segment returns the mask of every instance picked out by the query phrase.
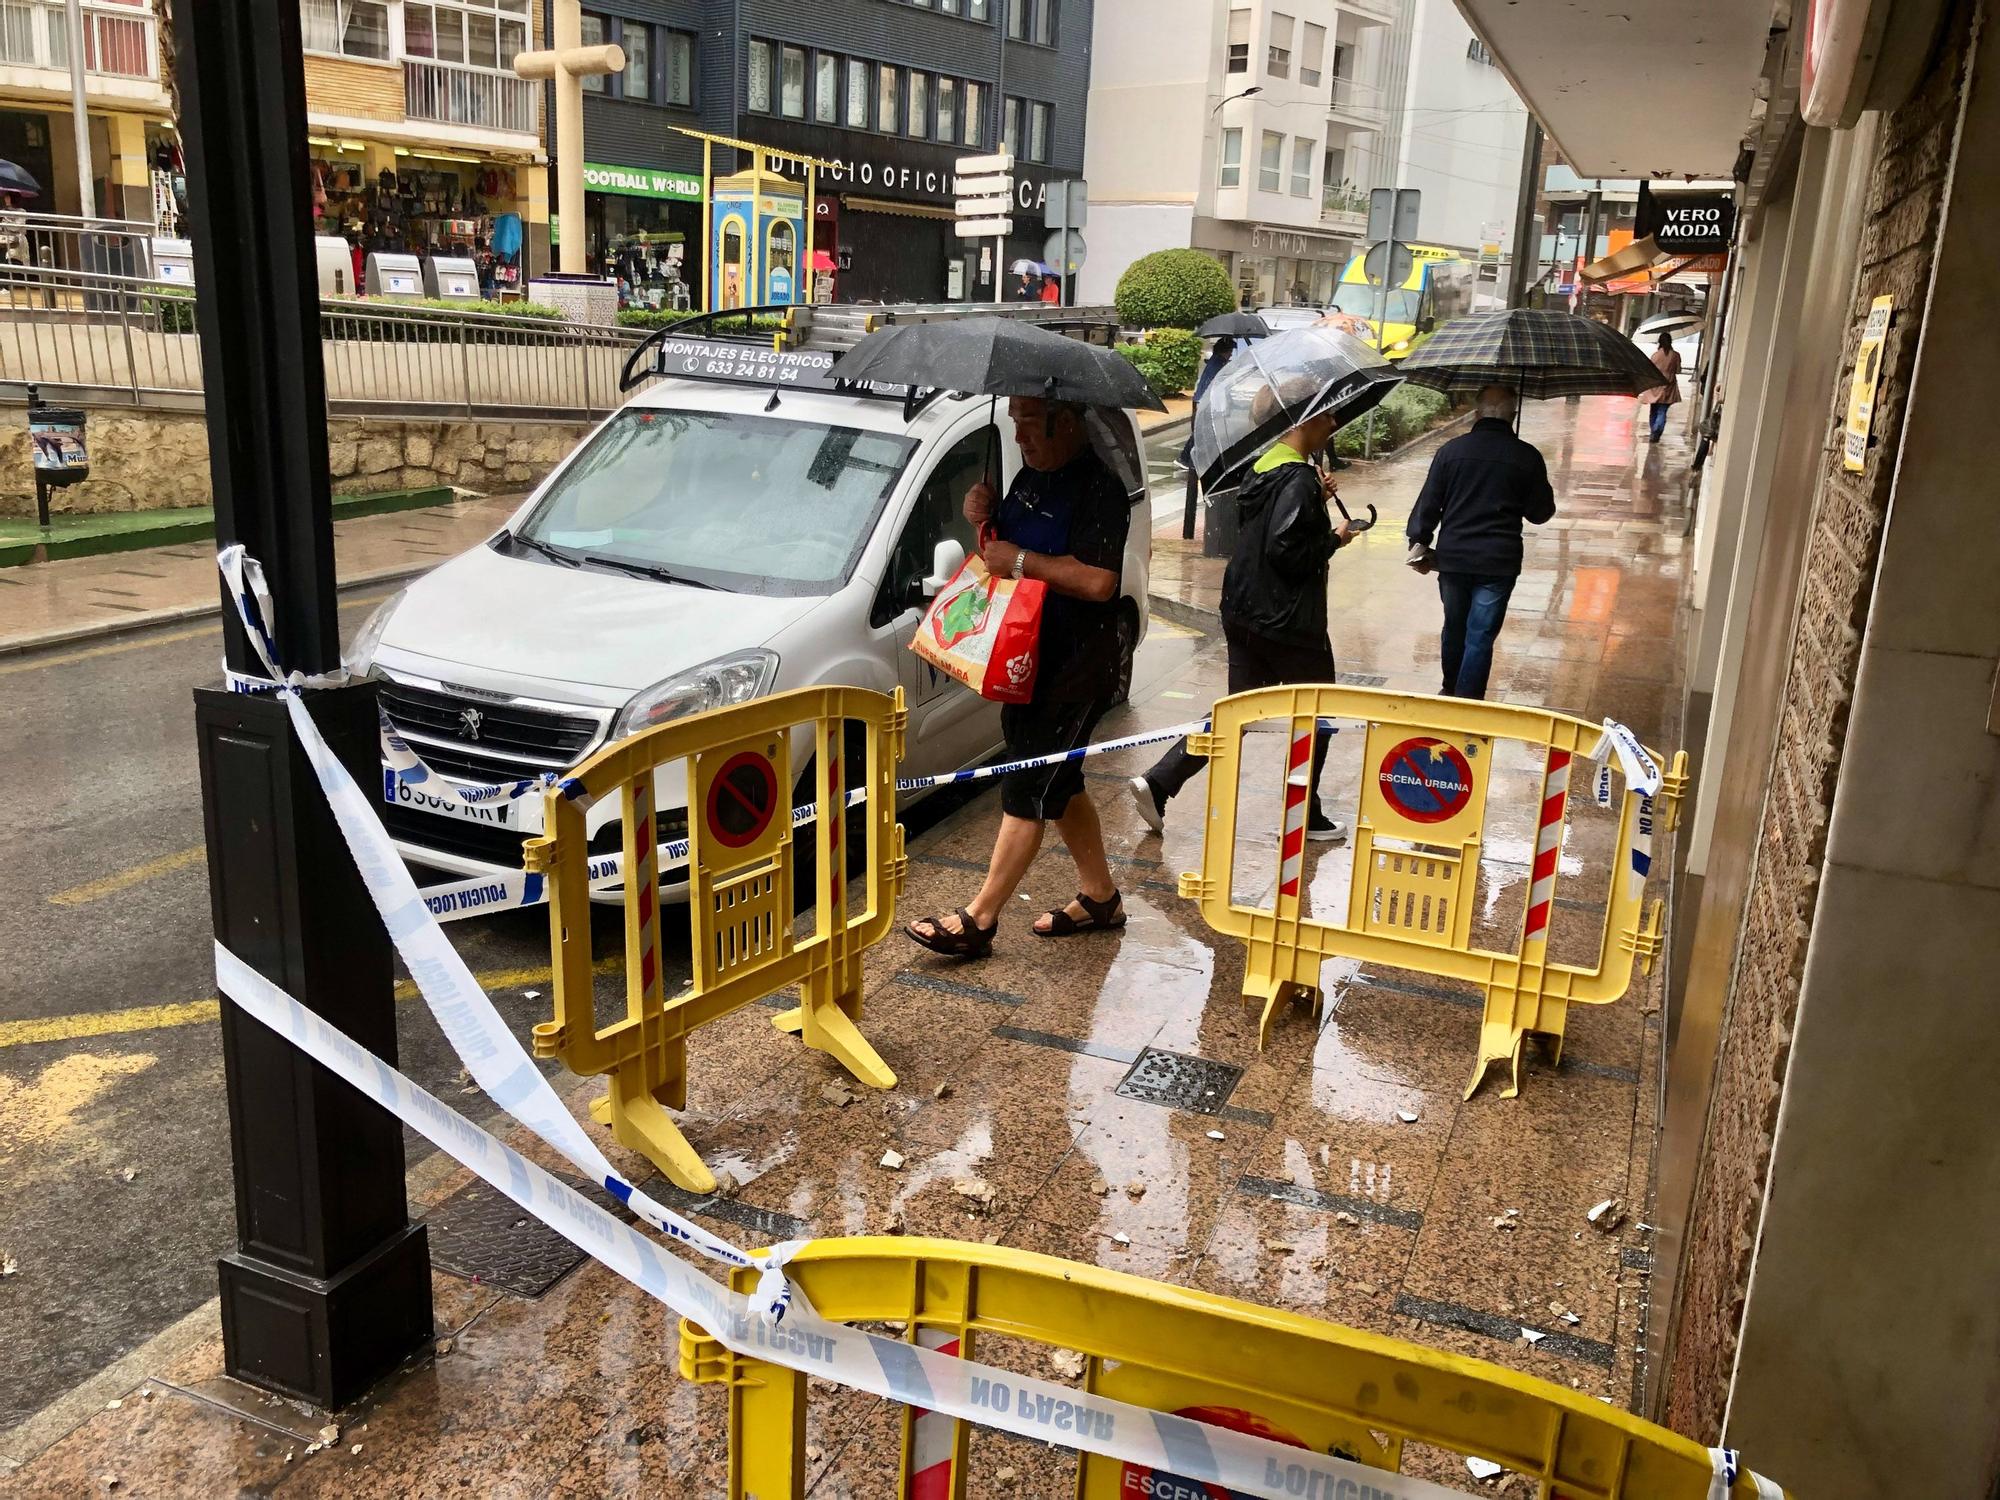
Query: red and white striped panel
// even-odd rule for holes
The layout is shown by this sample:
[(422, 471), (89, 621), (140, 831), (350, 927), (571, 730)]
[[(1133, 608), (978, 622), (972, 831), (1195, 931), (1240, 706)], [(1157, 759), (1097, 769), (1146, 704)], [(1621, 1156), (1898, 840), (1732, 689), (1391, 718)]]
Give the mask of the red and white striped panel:
[(1302, 733), (1296, 730), (1291, 745), (1286, 778), (1279, 892), (1280, 896), (1297, 896), (1300, 892), (1311, 776), (1310, 765), (1314, 734), (1313, 721), (1308, 721)]
[(845, 927), (846, 861), (843, 842), (845, 819), (845, 793), (843, 768), (841, 757), (845, 736), (843, 721), (834, 720), (827, 727), (828, 796), (826, 806), (832, 813), (827, 822), (829, 858), (827, 862), (829, 929), (837, 934)]
[[(906, 1500), (952, 1500), (952, 1464), (955, 1438), (953, 1417), (921, 1408), (911, 1408), (910, 1470), (905, 1493)], [(960, 1336), (947, 1329), (920, 1327), (916, 1333), (919, 1346), (956, 1358), (960, 1351)]]
[(630, 817), (635, 830), (636, 890), (640, 950), (639, 969), (642, 992), (652, 995), (659, 987), (657, 900), (657, 845), (653, 814), (653, 775), (649, 770), (630, 784)]
[(1524, 930), (1524, 948), (1529, 945), (1545, 946), (1548, 939), (1560, 849), (1562, 841), (1571, 758), (1570, 752), (1551, 748), (1549, 753), (1538, 827)]

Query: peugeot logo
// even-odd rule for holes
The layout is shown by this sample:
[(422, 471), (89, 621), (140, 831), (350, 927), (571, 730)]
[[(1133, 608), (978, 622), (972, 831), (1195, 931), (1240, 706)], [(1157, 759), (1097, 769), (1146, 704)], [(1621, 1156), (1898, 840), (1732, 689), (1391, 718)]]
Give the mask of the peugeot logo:
[(476, 742), (479, 738), (484, 715), (475, 707), (467, 707), (460, 710), (459, 719), (466, 739)]

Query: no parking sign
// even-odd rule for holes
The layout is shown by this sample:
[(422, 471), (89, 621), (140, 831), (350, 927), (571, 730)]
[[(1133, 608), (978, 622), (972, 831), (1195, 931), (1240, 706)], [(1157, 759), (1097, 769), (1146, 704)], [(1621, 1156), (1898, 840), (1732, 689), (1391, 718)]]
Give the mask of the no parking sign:
[(1362, 812), (1378, 832), (1419, 843), (1456, 844), (1476, 835), (1482, 820), (1492, 743), (1483, 736), (1442, 736), (1392, 724), (1371, 723), (1364, 753)]

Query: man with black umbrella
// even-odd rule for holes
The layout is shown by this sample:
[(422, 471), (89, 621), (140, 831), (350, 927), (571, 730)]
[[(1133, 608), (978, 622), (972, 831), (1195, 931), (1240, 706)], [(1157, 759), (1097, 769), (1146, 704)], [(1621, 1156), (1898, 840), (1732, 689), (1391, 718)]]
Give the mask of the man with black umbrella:
[[(1083, 406), (1015, 396), (1008, 405), (1024, 464), (1002, 499), (984, 482), (968, 491), (963, 511), (981, 533), (983, 562), (992, 575), (1041, 580), (1046, 585), (1032, 701), (1002, 706), (1002, 730), (1009, 761), (1067, 753), (1085, 746), (1116, 692), (1120, 666), (1117, 601), (1131, 504), (1123, 486), (1092, 447)], [(1034, 934), (1052, 939), (1125, 926), (1126, 916), (1106, 860), (1099, 817), (1084, 785), (1081, 760), (1069, 759), (1001, 778), (1002, 822), (986, 878), (979, 892), (958, 911), (917, 919), (905, 928), (912, 940), (937, 953), (967, 959), (989, 956), (1002, 912), (1040, 849), (1046, 823), (1055, 823), (1078, 869), (1079, 889), (1076, 899), (1037, 918)]]

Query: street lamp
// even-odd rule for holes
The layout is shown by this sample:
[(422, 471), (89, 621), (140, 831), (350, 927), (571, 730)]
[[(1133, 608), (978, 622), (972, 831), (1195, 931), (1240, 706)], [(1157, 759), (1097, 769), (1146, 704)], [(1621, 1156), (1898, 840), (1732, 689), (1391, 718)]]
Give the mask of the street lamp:
[(1235, 94), (1227, 96), (1220, 101), (1211, 112), (1212, 117), (1220, 112), (1221, 108), (1227, 104), (1236, 100), (1260, 94), (1264, 91), (1262, 85), (1253, 85)]

